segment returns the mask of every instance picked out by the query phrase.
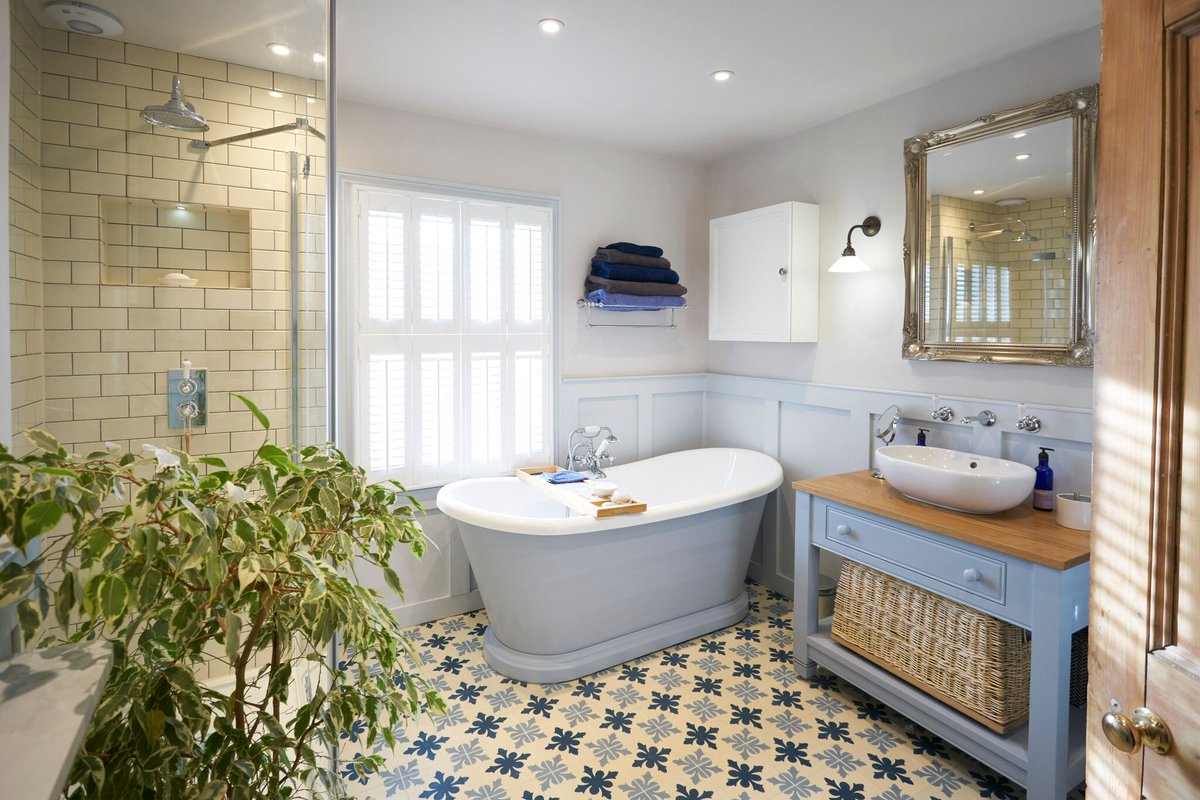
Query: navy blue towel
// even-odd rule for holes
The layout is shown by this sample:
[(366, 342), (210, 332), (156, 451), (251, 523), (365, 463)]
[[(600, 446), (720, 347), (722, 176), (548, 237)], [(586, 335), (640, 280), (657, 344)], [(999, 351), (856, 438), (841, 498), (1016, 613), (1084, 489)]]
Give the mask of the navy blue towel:
[(627, 242), (618, 242), (606, 245), (606, 249), (613, 249), (628, 253), (651, 257), (661, 257), (665, 253), (661, 247), (641, 245)]
[(592, 274), (604, 278), (627, 281), (653, 282), (671, 284), (677, 284), (680, 280), (679, 274), (671, 269), (646, 267), (634, 265), (622, 264), (592, 260)]

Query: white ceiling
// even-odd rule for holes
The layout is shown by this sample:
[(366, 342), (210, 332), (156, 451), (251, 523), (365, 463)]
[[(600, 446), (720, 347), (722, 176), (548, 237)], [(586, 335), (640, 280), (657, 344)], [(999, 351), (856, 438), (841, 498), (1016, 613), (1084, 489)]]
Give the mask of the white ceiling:
[[(324, 65), (313, 64), (312, 54), (326, 49), (325, 0), (88, 0), (88, 4), (103, 9), (117, 18), (126, 30), (117, 40), (310, 78), (324, 78)], [(49, 0), (23, 0), (40, 23), (47, 24), (41, 12)], [(289, 56), (281, 58), (268, 51), (266, 45), (273, 42), (285, 43), (295, 51)]]
[[(759, 141), (778, 138), (1099, 23), (1101, 0), (1007, 0), (1003, 3), (897, 0), (604, 0), (600, 2), (553, 0), (342, 0), (337, 5), (337, 64), (339, 97), (509, 129), (534, 131), (707, 160)], [(535, 23), (546, 16), (562, 19), (566, 28), (554, 38), (543, 34)], [(709, 75), (716, 69), (733, 69), (735, 78), (717, 85)]]
[[(1029, 200), (1070, 195), (1072, 190), (1073, 121), (1070, 117), (1022, 129), (1025, 136), (1014, 138), (1011, 132), (950, 147), (938, 148), (929, 153), (927, 164), (927, 189), (929, 194), (941, 194), (993, 203), (1000, 199), (1021, 197)], [(1017, 154), (1028, 154), (1028, 159), (1016, 160)], [(984, 190), (978, 195), (973, 194), (976, 189)]]

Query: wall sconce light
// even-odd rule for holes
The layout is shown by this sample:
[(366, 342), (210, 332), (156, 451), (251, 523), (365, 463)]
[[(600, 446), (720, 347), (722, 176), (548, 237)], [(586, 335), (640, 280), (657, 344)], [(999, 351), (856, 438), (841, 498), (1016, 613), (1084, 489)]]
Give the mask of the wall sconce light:
[(869, 237), (873, 237), (879, 232), (881, 224), (879, 218), (875, 216), (868, 216), (861, 224), (852, 226), (847, 233), (847, 243), (840, 258), (829, 268), (829, 272), (858, 272), (867, 271), (871, 268), (867, 263), (857, 256), (851, 244), (851, 235), (856, 228), (862, 230), (863, 234)]

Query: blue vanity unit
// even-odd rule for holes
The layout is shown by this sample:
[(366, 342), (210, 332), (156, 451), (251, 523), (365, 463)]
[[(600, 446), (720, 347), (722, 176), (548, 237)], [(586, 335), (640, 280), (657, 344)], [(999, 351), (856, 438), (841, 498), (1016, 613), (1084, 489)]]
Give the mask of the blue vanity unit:
[[(1023, 506), (993, 515), (973, 515), (942, 509), (909, 499), (865, 471), (796, 482), (796, 587), (795, 610), (795, 656), (798, 671), (808, 678), (819, 664), (1027, 789), (1030, 800), (1059, 800), (1084, 779), (1085, 709), (1072, 707), (1069, 700), (1072, 634), (1088, 625), (1089, 533), (1058, 527), (1052, 515)], [(824, 549), (1023, 628), (1031, 633), (1030, 713), (1028, 724), (1002, 736), (837, 643), (830, 637), (830, 619), (818, 620), (819, 554)]]

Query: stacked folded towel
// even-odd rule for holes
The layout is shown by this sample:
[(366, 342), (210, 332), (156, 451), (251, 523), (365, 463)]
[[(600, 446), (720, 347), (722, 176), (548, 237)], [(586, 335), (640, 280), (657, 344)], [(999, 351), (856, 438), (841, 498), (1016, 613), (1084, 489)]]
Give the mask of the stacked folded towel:
[(660, 247), (617, 242), (597, 249), (591, 264), (591, 273), (585, 283), (586, 299), (592, 302), (622, 307), (616, 310), (652, 310), (684, 306), (686, 302), (683, 298), (688, 289), (679, 283), (681, 277), (672, 268)]

